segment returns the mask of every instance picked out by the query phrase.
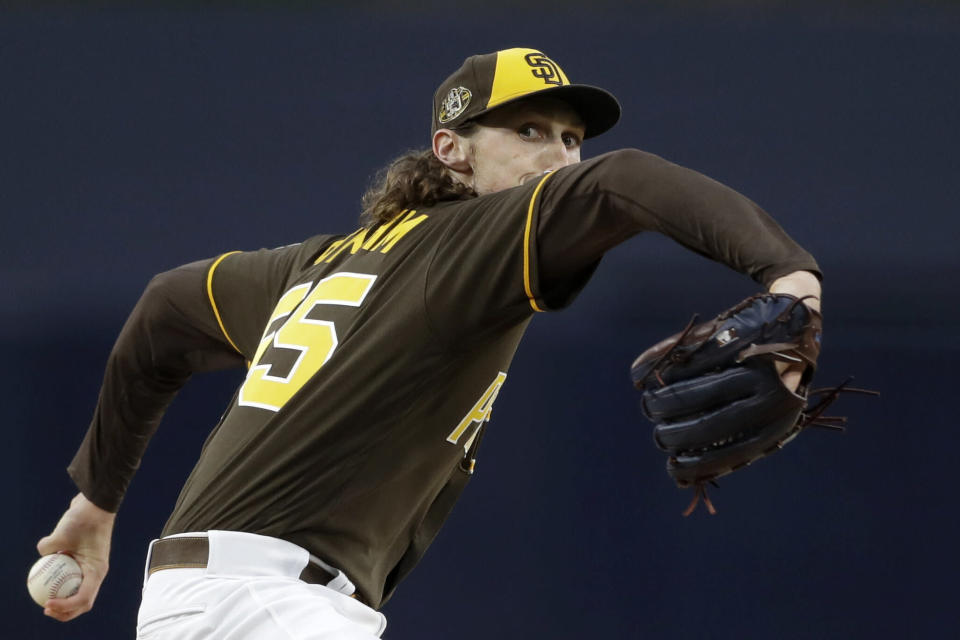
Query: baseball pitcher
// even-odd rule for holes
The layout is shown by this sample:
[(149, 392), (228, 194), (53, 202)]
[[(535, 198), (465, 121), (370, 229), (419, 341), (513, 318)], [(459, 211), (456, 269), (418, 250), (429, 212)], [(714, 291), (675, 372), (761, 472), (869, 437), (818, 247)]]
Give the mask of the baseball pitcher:
[[(77, 558), (85, 574), (78, 594), (46, 602), (46, 614), (65, 622), (89, 610), (106, 573), (114, 515), (167, 406), (194, 372), (246, 366), (247, 375), (209, 436), (159, 538), (147, 550), (138, 638), (277, 638), (370, 639), (380, 637), (387, 623), (379, 610), (424, 554), (470, 478), (498, 393), (507, 380), (512, 357), (532, 317), (571, 305), (606, 251), (641, 232), (660, 232), (687, 248), (754, 278), (770, 300), (784, 300), (798, 316), (797, 332), (812, 337), (819, 329), (820, 278), (817, 263), (757, 205), (725, 185), (648, 153), (629, 148), (581, 161), (583, 142), (612, 128), (621, 115), (619, 102), (603, 89), (571, 82), (558, 63), (535, 49), (517, 48), (472, 57), (438, 86), (433, 100), (431, 147), (396, 159), (364, 198), (361, 226), (348, 234), (321, 234), (279, 249), (229, 252), (159, 274), (151, 280), (128, 319), (110, 355), (93, 421), (68, 470), (79, 491), (52, 533), (37, 544), (41, 554), (63, 551)], [(783, 391), (774, 404), (800, 405), (817, 350), (795, 357), (785, 348), (758, 355)], [(678, 352), (670, 347), (637, 365), (636, 380), (658, 391), (675, 382), (661, 364)], [(674, 396), (659, 391), (657, 412)]]

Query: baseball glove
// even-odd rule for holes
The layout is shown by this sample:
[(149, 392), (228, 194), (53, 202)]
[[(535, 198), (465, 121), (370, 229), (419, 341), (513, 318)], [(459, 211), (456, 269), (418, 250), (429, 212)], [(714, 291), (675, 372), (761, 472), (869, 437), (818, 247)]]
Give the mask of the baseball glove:
[[(654, 424), (654, 443), (668, 454), (667, 471), (680, 488), (695, 488), (695, 496), (683, 515), (690, 515), (702, 497), (710, 514), (716, 511), (705, 491), (705, 484), (779, 450), (805, 427), (814, 425), (843, 430), (844, 418), (822, 417), (822, 412), (842, 390), (861, 391), (847, 387), (849, 380), (835, 388), (808, 391), (820, 349), (822, 317), (793, 295), (763, 293), (751, 297), (707, 322), (696, 324), (696, 315), (683, 331), (647, 349), (634, 362), (630, 370), (635, 387), (643, 391), (642, 404), (644, 413)], [(785, 387), (775, 365), (777, 361), (806, 365), (796, 392)], [(821, 397), (813, 406), (808, 406), (808, 397)]]

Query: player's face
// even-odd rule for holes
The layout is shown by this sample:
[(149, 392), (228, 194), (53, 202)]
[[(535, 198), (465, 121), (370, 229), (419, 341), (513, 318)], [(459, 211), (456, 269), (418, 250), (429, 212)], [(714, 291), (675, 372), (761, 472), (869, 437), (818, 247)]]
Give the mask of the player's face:
[(552, 98), (538, 97), (499, 108), (481, 118), (476, 132), (470, 136), (468, 146), (468, 160), (472, 169), (473, 187), (479, 195), (501, 191), (540, 177), (547, 171), (558, 169), (579, 162), (585, 126), (578, 114), (564, 102)]

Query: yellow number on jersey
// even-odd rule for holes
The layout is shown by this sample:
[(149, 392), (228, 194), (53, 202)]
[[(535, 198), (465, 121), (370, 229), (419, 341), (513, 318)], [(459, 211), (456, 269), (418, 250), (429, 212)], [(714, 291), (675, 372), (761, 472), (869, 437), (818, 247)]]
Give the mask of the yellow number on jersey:
[[(280, 320), (286, 319), (279, 328), (263, 335), (238, 397), (238, 404), (277, 411), (328, 361), (339, 341), (333, 322), (307, 317), (317, 305), (333, 305), (360, 306), (376, 279), (375, 275), (341, 272), (320, 280), (311, 290), (311, 282), (290, 289), (281, 297), (267, 325), (268, 330)], [(259, 363), (268, 348), (293, 350), (301, 352), (290, 370), (284, 376), (271, 374), (272, 365)]]

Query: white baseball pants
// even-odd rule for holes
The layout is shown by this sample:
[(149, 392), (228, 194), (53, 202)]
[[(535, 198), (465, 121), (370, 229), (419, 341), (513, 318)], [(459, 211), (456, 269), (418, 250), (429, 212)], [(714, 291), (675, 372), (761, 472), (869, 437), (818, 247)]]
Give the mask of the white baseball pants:
[(309, 554), (301, 547), (279, 539), (237, 532), (212, 531), (188, 536), (208, 535), (210, 551), (206, 568), (176, 568), (157, 571), (150, 575), (146, 572), (141, 606), (138, 614), (137, 639), (143, 640), (374, 640), (380, 637), (386, 626), (386, 619), (382, 614), (351, 597), (325, 586), (307, 584), (297, 578), (309, 560)]

